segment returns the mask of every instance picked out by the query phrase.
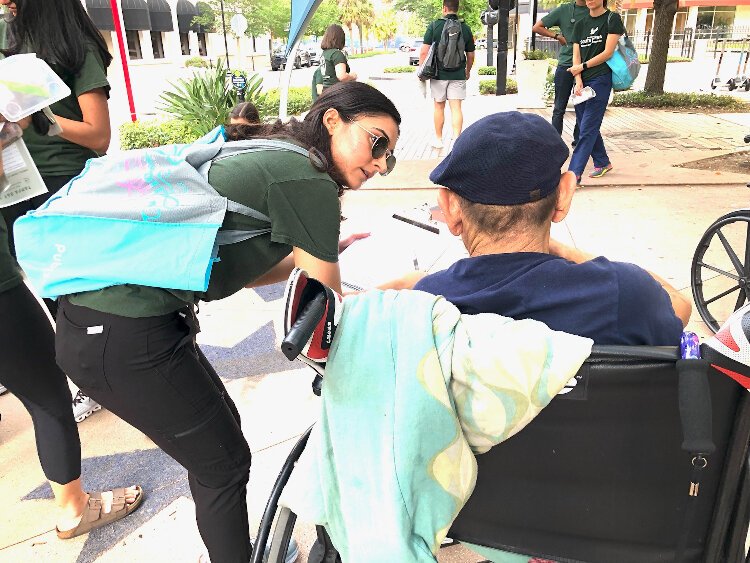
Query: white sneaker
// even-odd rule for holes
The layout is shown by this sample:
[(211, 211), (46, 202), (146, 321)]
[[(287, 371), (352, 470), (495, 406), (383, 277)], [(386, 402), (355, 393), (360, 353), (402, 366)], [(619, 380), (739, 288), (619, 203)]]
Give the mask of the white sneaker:
[(431, 142), (431, 146), (437, 149), (441, 149), (445, 146), (444, 145), (441, 138), (435, 137)]
[(79, 389), (72, 401), (72, 406), (75, 420), (78, 424), (94, 413), (102, 408), (101, 405), (83, 393)]

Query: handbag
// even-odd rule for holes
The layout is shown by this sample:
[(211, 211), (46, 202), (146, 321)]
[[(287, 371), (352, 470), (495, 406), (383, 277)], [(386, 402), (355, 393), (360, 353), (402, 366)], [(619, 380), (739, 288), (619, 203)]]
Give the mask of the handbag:
[[(614, 90), (626, 90), (630, 88), (639, 74), (641, 65), (638, 59), (638, 55), (626, 31), (619, 39), (615, 50), (612, 56), (607, 62), (612, 72), (612, 82)], [(611, 18), (612, 11), (608, 18), (608, 26)]]
[(435, 53), (435, 43), (431, 44), (427, 55), (422, 65), (417, 70), (417, 77), (421, 80), (429, 80), (437, 77), (437, 69)]

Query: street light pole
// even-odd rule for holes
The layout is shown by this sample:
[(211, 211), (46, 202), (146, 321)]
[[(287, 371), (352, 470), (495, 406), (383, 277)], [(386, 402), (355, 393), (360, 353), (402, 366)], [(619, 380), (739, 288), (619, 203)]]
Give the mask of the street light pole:
[(226, 29), (224, 9), (224, 4), (223, 0), (220, 0), (220, 4), (222, 23), (223, 36), (224, 40), (226, 61), (227, 69), (230, 70), (230, 66), (229, 59), (227, 38)]

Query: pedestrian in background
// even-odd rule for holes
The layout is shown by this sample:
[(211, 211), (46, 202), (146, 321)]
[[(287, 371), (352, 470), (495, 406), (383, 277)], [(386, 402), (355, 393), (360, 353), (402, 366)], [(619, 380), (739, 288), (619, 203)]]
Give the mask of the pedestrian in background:
[(330, 24), (325, 32), (320, 46), (323, 50), (320, 63), (320, 70), (322, 77), (323, 90), (339, 82), (353, 81), (357, 79), (357, 73), (351, 72), (346, 55), (343, 51), (345, 43), (345, 34), (343, 29), (340, 25), (334, 24)]
[[(558, 41), (560, 45), (558, 57), (558, 63), (554, 77), (555, 92), (553, 113), (551, 122), (555, 129), (562, 135), (564, 114), (574, 86), (574, 76), (568, 71), (573, 64), (572, 60), (573, 52), (572, 36), (575, 23), (589, 13), (585, 0), (573, 0), (557, 7), (534, 24), (532, 31), (542, 36), (552, 38)], [(575, 146), (578, 140), (579, 132), (577, 121), (574, 128), (572, 145)], [(552, 31), (551, 28), (558, 28), (560, 31)]]
[(581, 182), (581, 177), (590, 157), (594, 160), (594, 170), (588, 175), (593, 178), (601, 177), (612, 169), (600, 130), (612, 86), (612, 73), (607, 63), (613, 54), (620, 36), (626, 31), (619, 14), (607, 10), (605, 0), (585, 0), (590, 13), (581, 18), (574, 26), (573, 37), (573, 65), (569, 70), (575, 81), (574, 96), (580, 96), (585, 86), (595, 91), (595, 96), (575, 106), (577, 120), (580, 130), (578, 142), (573, 152), (568, 168), (575, 174), (579, 186)]
[[(446, 99), (450, 107), (453, 136), (454, 140), (458, 138), (463, 128), (462, 102), (466, 97), (466, 82), (469, 78), (475, 55), (475, 46), (472, 33), (468, 25), (458, 19), (459, 0), (444, 0), (442, 8), (443, 17), (430, 23), (427, 27), (420, 52), (419, 65), (424, 63), (431, 45), (435, 43), (437, 66), (437, 76), (429, 81), (434, 105), (434, 112), (433, 116), (435, 136), (431, 143), (433, 147), (439, 149), (443, 147), (443, 133)], [(448, 24), (456, 28), (457, 40), (446, 47), (458, 50), (458, 65), (454, 67), (446, 64), (446, 59), (439, 56), (438, 49), (447, 22), (458, 22)]]

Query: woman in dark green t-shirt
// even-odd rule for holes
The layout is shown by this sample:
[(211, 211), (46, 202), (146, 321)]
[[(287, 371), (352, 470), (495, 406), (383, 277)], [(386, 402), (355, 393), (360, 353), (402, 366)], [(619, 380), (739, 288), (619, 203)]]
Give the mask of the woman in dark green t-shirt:
[(339, 82), (353, 81), (357, 79), (356, 73), (351, 72), (346, 56), (343, 51), (345, 40), (344, 29), (339, 25), (333, 24), (328, 26), (321, 42), (321, 48), (324, 50), (321, 56), (320, 67), (322, 78), (323, 90)]
[[(211, 165), (207, 180), (221, 195), (270, 217), (270, 233), (221, 247), (205, 294), (133, 285), (116, 286), (61, 298), (57, 324), (57, 361), (73, 381), (97, 401), (143, 432), (186, 469), (196, 509), (198, 527), (212, 561), (247, 563), (250, 553), (246, 493), (251, 451), (242, 433), (239, 414), (220, 378), (194, 341), (198, 329), (193, 307), (198, 300), (218, 300), (247, 288), (283, 281), (296, 266), (339, 292), (341, 285), (338, 263), (341, 189), (357, 189), (375, 174), (387, 174), (396, 163), (392, 153), (399, 134), (400, 115), (391, 101), (375, 88), (355, 81), (337, 84), (324, 91), (303, 120), (269, 125), (233, 124), (225, 126), (226, 139), (273, 138), (288, 140), (310, 151), (309, 157), (290, 151), (261, 150), (218, 160)], [(228, 211), (221, 230), (248, 230), (259, 226), (250, 218)]]
[(620, 15), (606, 9), (606, 0), (587, 0), (586, 4), (589, 9), (589, 14), (582, 17), (576, 23), (573, 30), (573, 64), (569, 70), (573, 74), (575, 82), (574, 96), (580, 96), (585, 86), (592, 89), (596, 96), (575, 105), (576, 117), (579, 129), (579, 137), (569, 164), (569, 170), (575, 173), (579, 186), (582, 175), (590, 157), (594, 160), (594, 170), (588, 175), (593, 178), (600, 177), (613, 169), (600, 133), (600, 128), (612, 88), (612, 73), (606, 62), (612, 57), (620, 37), (625, 31)]
[[(86, 494), (81, 485), (81, 449), (67, 380), (55, 362), (54, 332), (42, 308), (23, 282), (21, 274), (11, 253), (9, 234), (12, 223), (0, 216), (0, 382), (20, 399), (32, 417), (38, 453), (43, 470), (50, 483), (58, 510), (56, 517), (56, 527), (59, 538), (67, 539), (76, 536), (126, 515), (139, 505), (144, 495), (134, 488), (110, 492)], [(11, 45), (2, 54), (10, 55), (23, 51), (19, 45), (37, 45), (36, 53), (48, 61), (60, 61), (52, 67), (59, 72), (73, 61), (85, 59), (81, 45), (89, 30), (97, 33), (79, 0), (0, 0), (10, 21), (6, 30), (6, 22), (0, 18), (0, 46), (10, 31)], [(72, 126), (70, 135), (72, 139), (86, 140), (95, 137), (81, 127)], [(29, 131), (29, 118), (21, 124)], [(60, 156), (59, 161), (62, 167), (66, 157)], [(4, 141), (0, 134), (0, 151)], [(92, 108), (101, 105), (91, 101)], [(63, 125), (70, 120), (60, 119)], [(37, 163), (38, 154), (32, 153)]]
[[(49, 124), (40, 112), (34, 115), (33, 126), (24, 130), (24, 141), (49, 191), (53, 193), (81, 172), (87, 160), (104, 154), (109, 146), (111, 134), (108, 107), (109, 85), (105, 71), (112, 58), (100, 33), (80, 5), (80, 0), (1, 0), (9, 9), (11, 17), (0, 20), (0, 55), (5, 56), (32, 52), (49, 64), (71, 90), (71, 95), (51, 105), (50, 109), (62, 131), (58, 136), (47, 136)], [(50, 194), (44, 194), (2, 210), (10, 231), (10, 247), (13, 252), (12, 225), (18, 217), (39, 206), (48, 198)]]

